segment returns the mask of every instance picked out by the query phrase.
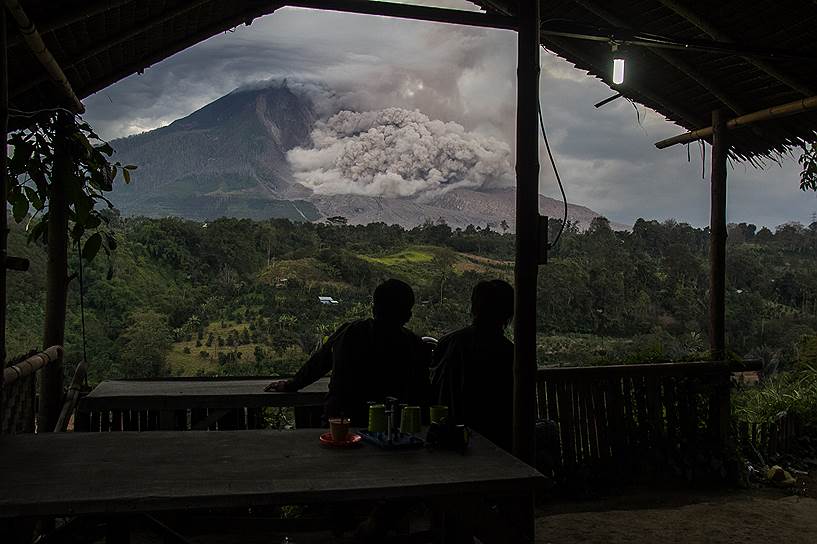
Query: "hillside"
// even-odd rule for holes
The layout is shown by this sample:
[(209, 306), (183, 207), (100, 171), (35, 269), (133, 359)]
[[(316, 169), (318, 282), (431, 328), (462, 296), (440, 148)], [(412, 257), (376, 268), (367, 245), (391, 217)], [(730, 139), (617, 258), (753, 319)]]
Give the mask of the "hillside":
[[(414, 287), (417, 301), (409, 327), (420, 334), (438, 337), (467, 323), (471, 288), (482, 279), (513, 277), (513, 235), (471, 227), (458, 232), (445, 225), (425, 225), (411, 230), (380, 224), (357, 226), (223, 219), (207, 225), (178, 219), (133, 218), (116, 222), (113, 230), (120, 243), (113, 260), (115, 275), (108, 281), (104, 255), (85, 269), (85, 309), (91, 378), (179, 375), (292, 374), (318, 342), (344, 321), (369, 315), (371, 290), (386, 277), (402, 278)], [(638, 220), (632, 232), (614, 232), (602, 221), (595, 221), (587, 231), (568, 229), (547, 264), (540, 269), (538, 296), (538, 356), (541, 364), (607, 364), (700, 357), (706, 345), (707, 232), (684, 225)], [(727, 326), (729, 347), (739, 356), (761, 357), (783, 368), (800, 363), (817, 364), (817, 284), (812, 269), (817, 255), (817, 228), (786, 226), (774, 233), (742, 224), (730, 227), (727, 287)], [(41, 247), (26, 244), (22, 227), (13, 225), (9, 252), (31, 259), (30, 272), (9, 274), (8, 350), (13, 356), (39, 346), (45, 285), (45, 253)], [(81, 348), (78, 284), (71, 282), (65, 338), (69, 365), (77, 362)], [(332, 296), (339, 304), (321, 305), (317, 296)], [(73, 254), (69, 271), (78, 269)]]

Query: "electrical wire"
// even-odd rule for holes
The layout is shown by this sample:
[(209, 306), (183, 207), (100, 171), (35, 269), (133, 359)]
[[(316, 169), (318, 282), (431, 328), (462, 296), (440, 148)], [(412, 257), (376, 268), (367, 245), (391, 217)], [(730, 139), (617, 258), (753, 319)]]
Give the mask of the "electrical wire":
[(77, 249), (79, 264), (78, 272), (80, 301), (81, 319), (81, 326), (82, 346), (83, 360), (87, 366), (86, 337), (86, 330), (84, 306), (84, 282), (82, 256), (81, 240), (77, 240)]
[(548, 245), (548, 249), (553, 248), (561, 237), (568, 219), (568, 205), (564, 188), (555, 160), (550, 147), (544, 124), (541, 106), (541, 102), (537, 99), (538, 112), (539, 120), (542, 134), (549, 159), (551, 164), (560, 190), (562, 195), (564, 206), (564, 213), (560, 228), (553, 242)]

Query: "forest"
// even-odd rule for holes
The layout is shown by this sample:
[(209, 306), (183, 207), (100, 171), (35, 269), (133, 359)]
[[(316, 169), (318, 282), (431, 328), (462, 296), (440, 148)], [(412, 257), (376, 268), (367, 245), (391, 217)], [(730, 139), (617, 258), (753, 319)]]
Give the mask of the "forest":
[[(106, 378), (178, 375), (291, 375), (318, 344), (342, 322), (369, 315), (371, 290), (386, 277), (402, 278), (415, 288), (418, 300), (409, 327), (418, 334), (439, 337), (467, 323), (471, 287), (482, 278), (513, 278), (513, 235), (474, 227), (453, 230), (444, 223), (429, 223), (411, 230), (377, 223), (364, 226), (227, 219), (204, 223), (177, 219), (122, 218), (114, 214), (110, 224), (118, 246), (107, 261), (103, 256), (84, 266), (80, 299), (79, 259), (72, 254), (66, 341), (69, 363), (78, 361), (83, 351), (82, 316), (84, 309), (85, 345), (92, 383)], [(569, 224), (538, 275), (538, 357), (540, 365), (586, 365), (702, 359), (707, 348), (708, 231), (681, 223), (638, 220), (631, 231), (613, 231), (606, 220), (599, 218), (584, 232)], [(786, 224), (773, 231), (742, 223), (729, 226), (727, 297), (727, 341), (731, 356), (762, 359), (768, 372), (817, 364), (817, 276), (812, 272), (817, 254), (817, 225)], [(45, 283), (45, 250), (35, 242), (28, 243), (22, 225), (12, 227), (9, 252), (31, 260), (29, 272), (9, 274), (9, 355), (26, 353), (40, 344)], [(338, 304), (320, 304), (318, 296), (331, 296)], [(561, 223), (552, 221), (551, 229), (555, 235)]]

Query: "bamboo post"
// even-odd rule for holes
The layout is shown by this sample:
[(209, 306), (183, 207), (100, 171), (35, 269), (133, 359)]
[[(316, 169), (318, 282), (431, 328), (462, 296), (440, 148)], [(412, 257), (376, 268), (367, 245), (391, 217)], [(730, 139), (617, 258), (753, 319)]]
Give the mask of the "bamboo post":
[[(69, 120), (65, 112), (59, 111), (58, 116), (53, 175), (49, 189), (49, 213), (47, 229), (48, 242), (47, 251), (47, 287), (45, 311), (43, 345), (47, 346), (64, 344), (64, 336), (68, 282), (67, 268), (68, 254), (68, 211), (66, 199), (66, 185), (71, 182), (70, 178), (73, 174), (73, 166), (65, 148), (68, 137), (67, 133)], [(63, 378), (62, 358), (43, 370), (40, 383), (39, 432), (51, 432), (56, 426), (62, 406)]]
[(538, 158), (539, 136), (538, 118), (539, 52), (539, 2), (521, 2), (519, 6), (517, 110), (517, 145), (516, 170), (517, 182), (516, 205), (516, 246), (515, 267), (514, 376), (513, 448), (515, 455), (531, 465), (535, 458), (535, 426), (536, 404), (535, 400), (536, 354), (536, 294), (538, 267), (538, 183), (539, 165)]
[[(0, 367), (5, 367), (6, 355), (6, 306), (7, 300), (6, 291), (8, 230), (7, 203), (7, 153), (4, 145), (7, 140), (8, 124), (8, 90), (7, 61), (6, 10), (0, 6), (0, 66), (0, 133), (2, 137), (4, 152), (0, 153), (0, 203), (3, 207), (0, 211)], [(3, 394), (3, 380), (0, 380), (0, 399)], [(2, 408), (3, 403), (0, 403), (0, 421), (3, 417)]]
[(727, 162), (729, 148), (728, 135), (724, 116), (719, 109), (712, 113), (713, 138), (712, 149), (711, 184), (710, 250), (709, 254), (710, 264), (709, 320), (710, 354), (712, 360), (720, 361), (725, 360), (725, 277), (727, 228), (726, 230)]

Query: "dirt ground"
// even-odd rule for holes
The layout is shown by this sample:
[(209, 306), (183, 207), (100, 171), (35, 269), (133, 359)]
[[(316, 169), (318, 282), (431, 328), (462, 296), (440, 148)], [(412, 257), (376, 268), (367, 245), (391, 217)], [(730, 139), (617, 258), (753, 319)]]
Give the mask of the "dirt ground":
[[(768, 488), (728, 492), (709, 492), (684, 490), (662, 491), (632, 490), (615, 497), (596, 500), (565, 503), (544, 503), (539, 510), (536, 524), (537, 544), (593, 543), (614, 544), (625, 543), (650, 543), (671, 544), (678, 543), (741, 544), (746, 543), (817, 544), (817, 499), (813, 498), (815, 488), (809, 485), (805, 496), (794, 494), (790, 491)], [(811, 485), (816, 481), (812, 472)]]

